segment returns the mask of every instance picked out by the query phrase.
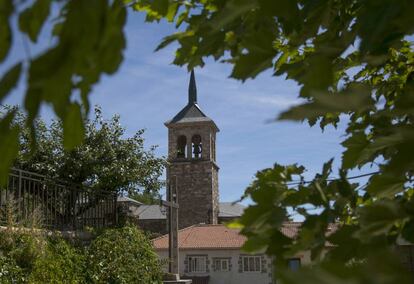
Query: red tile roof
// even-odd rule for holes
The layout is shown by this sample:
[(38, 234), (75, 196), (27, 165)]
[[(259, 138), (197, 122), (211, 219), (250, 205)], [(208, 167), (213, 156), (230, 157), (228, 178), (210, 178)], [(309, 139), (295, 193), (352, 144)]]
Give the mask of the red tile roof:
[[(241, 247), (247, 238), (239, 234), (239, 230), (235, 229), (230, 229), (223, 225), (207, 225), (202, 224), (198, 225), (194, 225), (178, 231), (178, 245), (180, 249), (237, 249)], [(153, 240), (154, 247), (157, 249), (168, 249), (168, 234)]]
[[(239, 249), (247, 239), (246, 237), (240, 234), (238, 229), (231, 229), (221, 224), (218, 225), (204, 224), (194, 225), (190, 227), (179, 230), (178, 237), (178, 245), (180, 249)], [(302, 223), (297, 222), (286, 222), (282, 228), (282, 232), (288, 237), (295, 238)], [(154, 248), (160, 250), (168, 249), (168, 234), (153, 240)]]

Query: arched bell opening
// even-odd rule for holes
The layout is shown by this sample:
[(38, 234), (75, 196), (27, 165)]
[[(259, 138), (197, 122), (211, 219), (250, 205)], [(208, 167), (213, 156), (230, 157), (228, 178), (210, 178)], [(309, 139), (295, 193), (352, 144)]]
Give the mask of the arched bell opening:
[(186, 136), (182, 135), (178, 137), (177, 142), (177, 158), (186, 158), (187, 146), (187, 140)]
[(198, 159), (202, 157), (202, 140), (200, 135), (197, 134), (192, 137), (192, 158), (194, 159)]

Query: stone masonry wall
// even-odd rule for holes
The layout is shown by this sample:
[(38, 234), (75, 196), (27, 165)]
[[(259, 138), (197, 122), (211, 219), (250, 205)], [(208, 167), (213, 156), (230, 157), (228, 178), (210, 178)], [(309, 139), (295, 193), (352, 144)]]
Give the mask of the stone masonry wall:
[(168, 144), (169, 146), (168, 151), (169, 155), (168, 157), (170, 161), (176, 159), (177, 153), (177, 141), (179, 136), (185, 136), (187, 141), (187, 151), (186, 156), (188, 160), (191, 154), (192, 149), (191, 144), (192, 137), (195, 135), (200, 135), (202, 140), (202, 160), (212, 160), (213, 157), (212, 150), (215, 150), (215, 147), (212, 147), (211, 143), (215, 142), (215, 131), (213, 127), (209, 124), (203, 123), (199, 123), (195, 125), (187, 125), (176, 127), (169, 128), (168, 137), (169, 142)]
[(215, 181), (217, 177), (217, 169), (213, 163), (209, 161), (192, 161), (188, 162), (181, 162), (172, 164), (169, 166), (168, 177), (177, 176), (177, 191), (179, 208), (178, 213), (179, 224), (178, 222), (179, 229), (187, 227), (196, 224), (204, 223), (209, 224), (217, 224), (218, 210), (218, 196), (217, 181)]
[(213, 211), (214, 217), (213, 215), (214, 220), (214, 224), (218, 224), (219, 206), (219, 193), (218, 174), (218, 169), (216, 169), (213, 165), (212, 176), (212, 183), (213, 197), (212, 202), (213, 200)]
[(138, 225), (142, 230), (152, 232), (150, 233), (155, 233), (159, 235), (163, 235), (168, 233), (167, 226), (167, 220), (165, 219), (138, 219)]

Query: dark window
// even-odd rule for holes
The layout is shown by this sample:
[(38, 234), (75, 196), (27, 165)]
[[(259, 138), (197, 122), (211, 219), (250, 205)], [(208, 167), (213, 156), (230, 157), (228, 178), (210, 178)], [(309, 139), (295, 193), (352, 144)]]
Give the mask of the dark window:
[(214, 269), (215, 271), (219, 271), (224, 272), (229, 271), (229, 266), (230, 268), (229, 262), (230, 264), (230, 259), (226, 258), (217, 258), (215, 259), (214, 260)]
[(261, 272), (262, 268), (261, 267), (262, 265), (261, 260), (261, 256), (242, 256), (242, 262), (243, 272)]
[(201, 158), (202, 152), (202, 140), (200, 135), (194, 135), (192, 138), (192, 144), (193, 152), (192, 150), (193, 155), (193, 159), (194, 157), (196, 159)]
[(292, 258), (294, 259), (289, 259), (288, 262), (288, 266), (290, 270), (294, 271), (298, 271), (300, 268), (301, 264), (301, 260), (298, 258)]
[(188, 270), (189, 272), (198, 273), (205, 273), (206, 271), (206, 263), (207, 257), (205, 256), (190, 256), (188, 259), (189, 268)]
[(184, 158), (186, 157), (187, 141), (186, 136), (182, 135), (178, 137), (177, 144), (177, 158)]

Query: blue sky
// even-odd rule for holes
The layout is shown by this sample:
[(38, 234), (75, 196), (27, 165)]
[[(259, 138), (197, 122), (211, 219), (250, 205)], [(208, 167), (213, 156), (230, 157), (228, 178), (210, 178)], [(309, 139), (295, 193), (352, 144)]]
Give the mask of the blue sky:
[[(233, 201), (238, 199), (249, 184), (258, 170), (270, 167), (276, 162), (282, 164), (298, 163), (304, 165), (308, 170), (307, 174), (309, 178), (321, 169), (323, 163), (334, 156), (338, 166), (341, 150), (340, 142), (344, 137), (343, 124), (337, 129), (329, 127), (323, 133), (319, 127), (310, 128), (306, 123), (280, 122), (271, 123), (267, 122), (289, 107), (300, 102), (297, 98), (299, 88), (295, 82), (273, 77), (271, 72), (265, 72), (255, 79), (244, 83), (228, 78), (232, 66), (208, 60), (206, 66), (195, 70), (198, 93), (198, 102), (202, 110), (215, 121), (220, 129), (217, 139), (217, 157), (220, 168), (219, 179), (220, 197), (221, 201)], [(94, 89), (90, 98), (91, 102), (101, 106), (106, 117), (120, 113), (122, 122), (130, 136), (140, 128), (146, 128), (145, 135), (147, 146), (158, 145), (157, 154), (164, 157), (167, 153), (167, 130), (163, 123), (175, 115), (187, 102), (187, 94), (189, 75), (185, 69), (171, 64), (174, 56), (174, 45), (156, 53), (153, 51), (162, 38), (174, 31), (174, 27), (164, 22), (157, 24), (145, 23), (143, 14), (129, 13), (126, 29), (127, 47), (123, 64), (115, 75), (103, 77), (101, 81)], [(6, 66), (25, 55), (20, 40), (16, 39), (14, 51), (9, 57)], [(20, 104), (24, 87), (24, 81), (4, 103)], [(51, 112), (46, 106), (41, 114), (48, 120), (51, 116)], [(43, 46), (51, 44), (47, 37), (43, 35), (41, 39)], [(31, 47), (31, 54), (35, 55), (41, 47)], [(4, 71), (4, 65), (0, 71)]]

